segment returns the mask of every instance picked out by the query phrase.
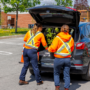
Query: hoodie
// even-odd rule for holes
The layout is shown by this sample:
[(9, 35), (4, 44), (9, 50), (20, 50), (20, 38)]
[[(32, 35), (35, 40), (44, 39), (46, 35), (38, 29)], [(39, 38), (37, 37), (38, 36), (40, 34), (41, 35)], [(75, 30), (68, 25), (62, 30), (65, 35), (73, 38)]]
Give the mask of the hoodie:
[[(74, 49), (74, 42), (73, 38), (70, 37), (73, 37), (68, 33), (61, 32), (56, 36), (59, 36), (57, 37), (55, 37), (52, 43), (49, 47), (48, 50), (49, 52), (53, 52), (53, 53), (57, 52), (57, 51), (62, 45), (63, 44), (61, 40), (58, 38), (59, 37), (63, 40), (64, 42), (68, 42), (71, 38), (71, 40), (69, 43), (69, 47), (70, 45), (71, 53)], [(71, 55), (67, 56), (64, 57), (56, 54), (53, 55), (57, 58), (64, 58), (71, 57)], [(66, 48), (62, 50), (62, 53), (67, 53), (68, 52)]]

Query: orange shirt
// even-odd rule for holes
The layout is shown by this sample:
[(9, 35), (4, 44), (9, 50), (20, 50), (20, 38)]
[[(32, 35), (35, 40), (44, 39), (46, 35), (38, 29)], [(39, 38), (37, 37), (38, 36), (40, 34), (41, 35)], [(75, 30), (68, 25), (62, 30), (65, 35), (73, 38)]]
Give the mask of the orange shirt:
[[(65, 42), (69, 42), (67, 41), (71, 40), (70, 41), (69, 44), (71, 51), (71, 53), (74, 49), (74, 42), (73, 38), (71, 38), (71, 37), (72, 36), (67, 33), (61, 32), (57, 35), (58, 37), (57, 37), (55, 37), (51, 45), (48, 49), (49, 52), (57, 52), (57, 51), (63, 44), (63, 42), (58, 38), (59, 37), (64, 41)], [(66, 56), (62, 56), (54, 53), (54, 56), (57, 58), (67, 58), (72, 56), (70, 55)], [(64, 53), (68, 53), (67, 49), (65, 48), (60, 52)], [(70, 38), (72, 39), (70, 40)]]
[[(47, 48), (47, 44), (44, 36), (43, 33), (39, 33), (39, 34), (35, 36), (34, 41), (34, 46), (39, 47), (40, 45), (41, 42), (42, 44), (45, 48), (46, 50)], [(30, 33), (30, 29), (26, 34), (24, 38), (25, 43), (26, 42), (31, 38)], [(25, 45), (25, 48), (30, 49), (32, 48), (30, 47)]]

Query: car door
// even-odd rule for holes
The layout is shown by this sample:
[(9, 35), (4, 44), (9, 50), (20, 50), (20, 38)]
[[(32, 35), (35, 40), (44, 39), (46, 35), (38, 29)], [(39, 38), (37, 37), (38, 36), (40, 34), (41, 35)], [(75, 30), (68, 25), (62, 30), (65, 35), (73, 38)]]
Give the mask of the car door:
[(85, 27), (85, 34), (87, 46), (88, 50), (87, 53), (88, 57), (90, 57), (90, 24), (87, 24)]
[(87, 23), (87, 24), (83, 26), (83, 29), (85, 30), (81, 31), (81, 42), (84, 42), (85, 44), (85, 48), (83, 56), (83, 63), (85, 64), (89, 64), (90, 60), (90, 24)]

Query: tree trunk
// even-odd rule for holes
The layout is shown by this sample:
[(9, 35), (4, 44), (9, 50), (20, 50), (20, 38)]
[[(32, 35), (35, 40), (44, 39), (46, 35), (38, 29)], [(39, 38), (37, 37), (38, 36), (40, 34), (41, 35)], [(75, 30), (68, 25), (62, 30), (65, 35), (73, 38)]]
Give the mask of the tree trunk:
[(1, 4), (0, 6), (0, 29), (1, 27)]
[(17, 27), (18, 15), (18, 10), (16, 10), (16, 22), (15, 33), (17, 33)]

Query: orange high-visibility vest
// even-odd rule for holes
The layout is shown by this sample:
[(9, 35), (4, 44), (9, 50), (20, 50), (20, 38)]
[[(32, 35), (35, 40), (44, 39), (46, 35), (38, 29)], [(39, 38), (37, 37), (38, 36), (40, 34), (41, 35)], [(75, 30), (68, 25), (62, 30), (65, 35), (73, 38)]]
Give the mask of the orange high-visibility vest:
[(42, 33), (38, 31), (35, 35), (34, 37), (33, 33), (32, 35), (30, 30), (30, 32), (30, 36), (31, 36), (29, 40), (27, 41), (25, 45), (31, 47), (35, 49), (39, 49), (37, 48), (39, 47), (35, 46), (34, 38), (38, 35), (40, 34), (38, 33)]
[(32, 34), (30, 30), (29, 33), (28, 31), (24, 38), (24, 41), (26, 41), (25, 48), (30, 49), (30, 48), (37, 49), (38, 49), (38, 48), (40, 45), (41, 42), (42, 44), (45, 48), (46, 49), (47, 49), (47, 45), (44, 35), (39, 31), (38, 30), (34, 36), (33, 33)]
[(54, 53), (54, 57), (59, 58), (70, 58), (71, 57), (71, 53), (74, 49), (74, 41), (71, 35), (69, 35), (69, 33), (60, 32), (54, 39), (52, 43), (49, 47), (48, 50), (49, 52), (53, 52)]
[[(72, 36), (68, 42), (64, 42), (59, 36), (57, 36), (60, 40), (62, 43), (62, 44), (59, 49), (55, 52), (55, 54), (65, 57), (69, 55), (71, 55), (71, 48), (69, 44), (72, 39)], [(62, 52), (64, 49), (67, 50), (65, 53)]]

